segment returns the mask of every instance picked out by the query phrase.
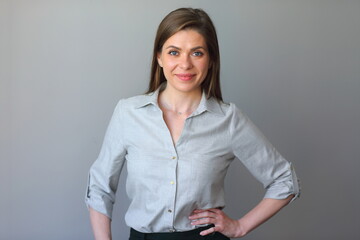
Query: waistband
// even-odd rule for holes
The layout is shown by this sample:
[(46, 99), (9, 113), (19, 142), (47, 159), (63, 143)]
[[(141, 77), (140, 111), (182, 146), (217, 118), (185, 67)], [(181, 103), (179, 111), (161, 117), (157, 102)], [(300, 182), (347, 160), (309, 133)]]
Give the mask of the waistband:
[(213, 227), (213, 225), (207, 225), (209, 226), (201, 227), (197, 228), (193, 230), (181, 232), (170, 232), (150, 233), (143, 233), (131, 228), (130, 233), (130, 239), (134, 239), (155, 240), (175, 240), (196, 239), (200, 237), (201, 237), (200, 232), (209, 228)]

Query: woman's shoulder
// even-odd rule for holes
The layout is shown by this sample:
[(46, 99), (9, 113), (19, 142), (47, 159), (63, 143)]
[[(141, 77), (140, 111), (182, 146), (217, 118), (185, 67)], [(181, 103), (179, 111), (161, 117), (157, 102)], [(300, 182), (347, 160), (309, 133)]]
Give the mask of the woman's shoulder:
[(235, 113), (240, 114), (242, 114), (241, 110), (237, 107), (235, 103), (232, 102), (218, 101), (218, 103), (220, 107), (225, 115), (231, 115)]
[(118, 101), (117, 106), (122, 106), (120, 107), (124, 109), (135, 108), (139, 108), (146, 105), (154, 102), (155, 104), (156, 98), (154, 95), (154, 93), (149, 93), (151, 94), (142, 94), (124, 98), (122, 98)]
[(238, 107), (235, 103), (231, 102), (219, 102), (219, 105), (223, 112), (225, 116), (225, 118), (230, 119), (230, 123), (232, 124), (242, 123), (246, 123), (250, 122), (250, 120), (248, 116), (239, 108)]

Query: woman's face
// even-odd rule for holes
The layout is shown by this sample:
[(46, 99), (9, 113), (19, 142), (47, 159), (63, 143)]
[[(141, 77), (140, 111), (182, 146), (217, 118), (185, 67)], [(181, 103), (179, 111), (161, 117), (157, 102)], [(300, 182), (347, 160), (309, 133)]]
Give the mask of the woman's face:
[(201, 92), (201, 84), (207, 75), (210, 64), (210, 60), (205, 40), (203, 36), (196, 31), (192, 30), (181, 30), (169, 38), (164, 44), (160, 53), (158, 53), (158, 63), (163, 69), (164, 74), (167, 81), (167, 88), (180, 92), (192, 93), (197, 92)]

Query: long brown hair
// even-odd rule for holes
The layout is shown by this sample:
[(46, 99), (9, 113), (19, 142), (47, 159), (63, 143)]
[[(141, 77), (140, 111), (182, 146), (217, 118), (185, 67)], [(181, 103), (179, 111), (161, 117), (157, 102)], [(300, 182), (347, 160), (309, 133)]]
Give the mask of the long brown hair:
[(158, 89), (162, 83), (166, 81), (162, 68), (159, 66), (157, 58), (158, 54), (162, 51), (162, 48), (167, 39), (179, 31), (187, 29), (195, 30), (203, 36), (206, 42), (210, 58), (210, 67), (207, 75), (202, 84), (202, 88), (205, 92), (208, 98), (214, 97), (218, 100), (222, 101), (222, 97), (220, 85), (220, 56), (217, 36), (215, 28), (210, 18), (206, 12), (201, 9), (185, 8), (180, 8), (171, 12), (163, 19), (158, 28), (154, 44), (151, 72), (149, 87), (147, 93), (150, 93)]

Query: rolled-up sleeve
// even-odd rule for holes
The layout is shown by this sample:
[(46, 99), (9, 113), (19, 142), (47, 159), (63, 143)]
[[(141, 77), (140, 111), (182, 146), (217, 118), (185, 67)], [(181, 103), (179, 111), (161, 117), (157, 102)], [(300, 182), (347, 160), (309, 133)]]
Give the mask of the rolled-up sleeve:
[(294, 195), (292, 201), (300, 196), (300, 188), (299, 181), (296, 175), (293, 165), (282, 157), (279, 153), (249, 119), (249, 118), (232, 104), (233, 115), (230, 126), (230, 133), (234, 155), (241, 161), (256, 179), (261, 182), (266, 190), (264, 198), (284, 199), (291, 195)]
[(120, 174), (125, 161), (126, 150), (124, 146), (122, 130), (123, 129), (121, 107), (122, 103), (120, 100), (115, 109), (107, 129), (104, 139), (103, 144), (98, 157), (91, 167), (89, 173), (88, 183), (85, 200), (87, 206), (107, 216), (111, 219), (112, 215), (113, 205), (115, 201), (115, 195), (117, 188)]

